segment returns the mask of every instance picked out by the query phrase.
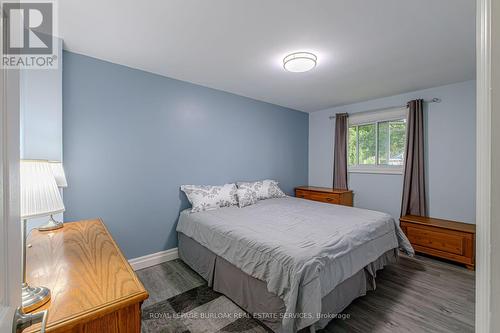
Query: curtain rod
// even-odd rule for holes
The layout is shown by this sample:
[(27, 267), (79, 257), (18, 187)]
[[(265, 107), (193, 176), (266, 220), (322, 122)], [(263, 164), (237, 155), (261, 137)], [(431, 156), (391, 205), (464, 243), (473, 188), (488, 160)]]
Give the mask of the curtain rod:
[[(359, 114), (373, 112), (385, 110), (389, 109), (400, 108), (405, 108), (408, 106), (406, 105), (399, 105), (397, 106), (392, 106), (381, 108), (368, 110), (359, 112), (355, 112), (354, 114)], [(425, 103), (440, 103), (442, 99), (438, 98), (433, 98), (430, 100), (426, 101), (424, 100)], [(335, 119), (335, 116), (329, 116), (329, 119)]]

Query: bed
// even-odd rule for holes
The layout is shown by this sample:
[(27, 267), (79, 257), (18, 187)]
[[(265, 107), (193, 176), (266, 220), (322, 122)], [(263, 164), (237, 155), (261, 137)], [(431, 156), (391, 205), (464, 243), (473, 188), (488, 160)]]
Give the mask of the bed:
[(397, 260), (398, 248), (413, 255), (413, 249), (397, 223), (388, 214), (368, 210), (317, 202), (290, 197), (263, 200), (244, 208), (234, 206), (194, 213), (187, 210), (181, 212), (177, 229), (179, 237), (179, 257), (203, 277), (214, 290), (221, 292), (276, 332), (295, 332), (307, 327), (312, 331), (322, 328), (356, 298), (375, 288), (376, 271)]

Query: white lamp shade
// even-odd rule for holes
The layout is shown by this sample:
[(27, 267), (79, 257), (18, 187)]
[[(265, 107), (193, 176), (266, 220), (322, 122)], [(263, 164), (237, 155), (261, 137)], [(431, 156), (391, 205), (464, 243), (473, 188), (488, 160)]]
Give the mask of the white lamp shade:
[(65, 188), (68, 186), (66, 177), (62, 162), (58, 161), (49, 161), (49, 163), (52, 169), (52, 172), (56, 181), (57, 186), (60, 188)]
[(21, 218), (27, 219), (46, 216), (63, 212), (65, 208), (50, 165), (48, 161), (38, 160), (21, 160), (20, 167), (21, 201)]

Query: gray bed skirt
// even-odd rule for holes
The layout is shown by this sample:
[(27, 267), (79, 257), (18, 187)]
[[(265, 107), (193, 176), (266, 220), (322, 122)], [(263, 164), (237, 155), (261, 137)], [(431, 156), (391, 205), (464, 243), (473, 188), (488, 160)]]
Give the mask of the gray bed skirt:
[[(285, 307), (283, 302), (278, 296), (267, 291), (266, 283), (245, 273), (238, 268), (192, 239), (182, 233), (178, 233), (178, 245), (179, 257), (188, 265), (205, 279), (214, 290), (225, 295), (246, 311), (270, 328), (275, 332), (282, 333), (281, 324), (282, 316), (285, 312)], [(376, 272), (386, 265), (397, 261), (398, 257), (397, 248), (385, 253), (361, 270), (341, 283), (327, 295), (322, 298), (322, 314), (304, 314), (318, 316), (318, 321), (310, 328), (311, 332), (323, 328), (355, 299), (366, 294), (367, 291), (375, 289), (375, 282)]]

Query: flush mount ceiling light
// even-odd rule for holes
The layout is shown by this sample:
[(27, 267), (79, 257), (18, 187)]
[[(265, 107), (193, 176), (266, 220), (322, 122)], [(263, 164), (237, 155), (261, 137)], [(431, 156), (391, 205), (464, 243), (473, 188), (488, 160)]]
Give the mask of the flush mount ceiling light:
[(315, 54), (308, 52), (295, 52), (286, 56), (283, 60), (283, 65), (284, 69), (290, 72), (306, 72), (312, 69), (316, 66), (317, 61), (317, 57)]

